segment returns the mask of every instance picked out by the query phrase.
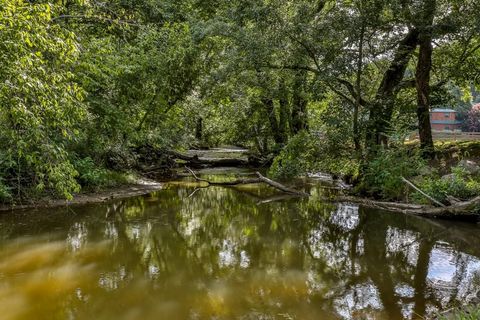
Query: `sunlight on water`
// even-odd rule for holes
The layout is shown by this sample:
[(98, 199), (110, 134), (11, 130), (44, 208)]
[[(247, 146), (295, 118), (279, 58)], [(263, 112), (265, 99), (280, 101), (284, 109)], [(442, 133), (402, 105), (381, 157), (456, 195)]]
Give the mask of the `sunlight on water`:
[[(199, 184), (188, 182), (172, 183), (152, 195), (104, 204), (73, 208), (7, 214), (0, 217), (0, 301), (1, 319), (341, 319), (417, 319), (417, 315), (427, 317), (455, 305), (477, 301), (480, 290), (480, 249), (473, 244), (478, 237), (478, 227), (473, 225), (438, 222), (433, 223), (423, 219), (363, 210), (351, 204), (326, 204), (314, 199), (291, 199), (278, 201), (273, 190), (259, 185), (237, 188), (214, 187), (195, 189)], [(313, 186), (312, 194), (322, 193), (321, 189)]]
[(105, 258), (106, 246), (100, 242), (90, 248), (79, 251), (73, 256), (64, 242), (59, 241), (42, 243), (42, 238), (26, 238), (17, 240), (2, 247), (0, 258), (0, 277), (1, 281), (0, 292), (0, 310), (2, 310), (1, 319), (30, 319), (63, 317), (65, 315), (62, 310), (65, 303), (65, 297), (94, 281), (93, 277), (96, 261)]

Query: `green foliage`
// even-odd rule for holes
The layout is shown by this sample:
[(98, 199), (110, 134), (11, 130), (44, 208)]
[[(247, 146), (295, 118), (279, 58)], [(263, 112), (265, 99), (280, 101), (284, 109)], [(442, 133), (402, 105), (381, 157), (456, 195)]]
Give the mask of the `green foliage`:
[(333, 95), (326, 95), (322, 102), (312, 103), (312, 113), (310, 123), (317, 128), (320, 136), (317, 138), (320, 150), (318, 159), (315, 165), (315, 170), (329, 173), (334, 175), (356, 179), (358, 177), (360, 164), (358, 152), (354, 151), (353, 140), (353, 134), (351, 120), (351, 106), (340, 101)]
[(20, 0), (0, 0), (0, 106), (0, 149), (7, 162), (15, 165), (4, 170), (15, 176), (29, 176), (34, 187), (39, 190), (50, 189), (63, 197), (70, 198), (72, 192), (77, 191), (79, 187), (75, 180), (76, 172), (69, 162), (65, 145), (74, 139), (78, 132), (77, 124), (86, 115), (85, 110), (81, 103), (83, 92), (74, 81), (74, 75), (71, 70), (77, 59), (78, 52), (74, 34), (52, 23), (52, 15), (57, 14), (57, 7), (51, 4), (33, 4)]
[(8, 202), (11, 201), (12, 197), (11, 191), (9, 187), (7, 186), (0, 180), (0, 203), (4, 202)]
[[(404, 165), (404, 156), (386, 150), (360, 170), (361, 149), (374, 144), (367, 134), (388, 134), (390, 144), (402, 145), (406, 136), (416, 125), (416, 105), (413, 92), (414, 65), (406, 56), (398, 77), (388, 76), (390, 80), (405, 76), (405, 81), (384, 82), (407, 30), (418, 25), (417, 6), (405, 6), (402, 1), (285, 1), (277, 0), (252, 2), (247, 5), (241, 1), (127, 1), (113, 0), (109, 2), (0, 0), (0, 176), (9, 193), (20, 196), (28, 189), (69, 198), (82, 186), (106, 186), (108, 173), (103, 167), (122, 169), (136, 160), (131, 151), (144, 144), (159, 148), (179, 148), (233, 144), (245, 146), (263, 155), (276, 154), (282, 148), (269, 173), (278, 178), (287, 178), (318, 170), (351, 177), (364, 173), (363, 186), (369, 193), (397, 199), (398, 176), (413, 174)], [(435, 50), (432, 78), (440, 83), (442, 88), (432, 85), (431, 103), (446, 103), (447, 87), (463, 92), (474, 75), (471, 67), (478, 59), (478, 32), (471, 32), (478, 23), (478, 6), (474, 1), (464, 6), (450, 6), (449, 2), (438, 2), (436, 12), (448, 12), (446, 19), (467, 34), (461, 37), (454, 30)], [(74, 153), (80, 160), (70, 163)], [(371, 119), (375, 119), (376, 127), (370, 128)], [(442, 85), (451, 78), (456, 82)], [(450, 62), (461, 56), (463, 61)]]
[[(419, 184), (419, 188), (437, 200), (444, 202), (446, 201), (448, 195), (452, 196), (461, 200), (467, 200), (480, 194), (480, 181), (466, 172), (462, 167), (454, 167), (451, 174), (442, 178), (435, 176), (430, 176), (423, 179)], [(413, 196), (419, 202), (425, 202), (425, 198), (418, 193)]]
[(360, 167), (360, 163), (357, 159), (346, 156), (339, 156), (337, 157), (328, 155), (324, 156), (322, 155), (315, 164), (314, 169), (317, 171), (324, 172), (332, 174), (336, 176), (342, 177), (349, 182), (358, 179)]
[(439, 320), (476, 320), (480, 319), (480, 308), (471, 306), (473, 307), (468, 307), (460, 309), (457, 309), (452, 312), (448, 315), (443, 315), (439, 316)]
[(389, 200), (401, 200), (406, 193), (407, 187), (400, 177), (408, 178), (418, 175), (427, 164), (418, 153), (401, 148), (397, 149), (390, 149), (379, 151), (376, 157), (365, 163), (364, 172), (360, 185), (357, 187), (357, 191), (376, 197)]
[(87, 157), (88, 158), (78, 159), (74, 161), (74, 165), (76, 169), (79, 173), (78, 180), (82, 187), (89, 189), (98, 189), (112, 187), (128, 183), (132, 181), (128, 175), (116, 172), (106, 169), (99, 167), (91, 158)]
[(174, 145), (182, 142), (183, 127), (179, 122), (177, 106), (190, 91), (197, 75), (196, 55), (197, 51), (189, 25), (185, 23), (167, 24), (161, 26), (143, 25), (132, 35), (132, 39), (128, 42), (113, 36), (93, 37), (84, 43), (85, 51), (82, 57), (77, 71), (80, 76), (80, 81), (87, 92), (86, 101), (92, 117), (87, 125), (89, 126), (84, 142), (97, 149), (105, 149), (105, 144), (110, 146), (123, 145), (127, 148), (129, 144), (148, 141), (162, 145)]
[(311, 170), (318, 156), (318, 140), (315, 136), (309, 135), (306, 131), (302, 131), (291, 139), (274, 160), (272, 165), (269, 170), (268, 174), (274, 178), (279, 179), (286, 179), (306, 174)]

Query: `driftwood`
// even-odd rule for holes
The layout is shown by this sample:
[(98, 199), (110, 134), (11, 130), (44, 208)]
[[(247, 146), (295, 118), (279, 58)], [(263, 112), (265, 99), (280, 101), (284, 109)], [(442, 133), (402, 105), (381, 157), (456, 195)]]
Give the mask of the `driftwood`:
[(261, 181), (277, 189), (286, 193), (293, 194), (305, 197), (309, 197), (310, 195), (311, 194), (292, 189), (285, 186), (262, 175), (258, 172), (256, 172), (256, 174)]
[(365, 207), (400, 213), (416, 215), (425, 217), (438, 218), (476, 218), (480, 217), (479, 213), (480, 209), (480, 196), (467, 201), (463, 201), (449, 206), (440, 207), (436, 207), (424, 205), (390, 202), (377, 201), (368, 199), (348, 196), (335, 197), (334, 201), (339, 202), (345, 201), (346, 202), (351, 202), (359, 204)]
[(194, 171), (187, 167), (185, 167), (192, 175), (196, 181), (203, 182), (207, 183), (208, 185), (226, 186), (231, 186), (243, 184), (265, 183), (271, 186), (276, 189), (288, 194), (298, 196), (305, 197), (309, 197), (310, 194), (292, 189), (285, 186), (262, 175), (258, 171), (256, 174), (258, 178), (238, 179), (231, 181), (223, 181), (219, 182), (211, 181), (206, 179), (200, 178), (196, 175)]
[(200, 158), (196, 155), (192, 156), (187, 155), (171, 150), (167, 152), (171, 157), (185, 161), (186, 161), (189, 166), (196, 168), (200, 168), (205, 166), (212, 167), (222, 167), (226, 166), (241, 167), (245, 167), (249, 165), (249, 161), (244, 159), (234, 158)]

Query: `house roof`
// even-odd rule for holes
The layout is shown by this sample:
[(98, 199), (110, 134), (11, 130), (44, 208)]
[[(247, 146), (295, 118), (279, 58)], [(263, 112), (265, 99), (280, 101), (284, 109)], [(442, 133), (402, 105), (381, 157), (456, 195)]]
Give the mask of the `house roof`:
[(449, 113), (453, 112), (457, 113), (455, 112), (458, 112), (452, 109), (446, 108), (435, 108), (430, 111), (432, 112), (436, 112)]
[(462, 121), (454, 120), (431, 120), (431, 123), (434, 124), (442, 124), (449, 125), (462, 124)]

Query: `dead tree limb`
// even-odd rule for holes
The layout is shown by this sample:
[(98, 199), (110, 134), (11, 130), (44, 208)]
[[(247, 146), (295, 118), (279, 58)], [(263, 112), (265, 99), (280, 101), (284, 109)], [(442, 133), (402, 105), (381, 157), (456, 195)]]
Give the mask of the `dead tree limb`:
[(261, 180), (256, 178), (244, 179), (238, 179), (231, 181), (222, 181), (218, 182), (212, 181), (206, 179), (200, 178), (194, 173), (194, 171), (187, 167), (185, 167), (192, 175), (195, 179), (196, 181), (203, 182), (207, 183), (209, 185), (230, 186), (232, 186), (242, 184), (250, 184), (263, 182)]
[(226, 181), (216, 182), (201, 178), (196, 175), (194, 171), (187, 167), (185, 167), (192, 175), (196, 181), (208, 183), (206, 184), (210, 185), (227, 186), (231, 186), (243, 184), (265, 183), (271, 186), (276, 189), (289, 194), (303, 197), (307, 197), (311, 196), (307, 193), (289, 188), (277, 182), (267, 178), (256, 171), (257, 178), (242, 179), (238, 179), (231, 181)]
[(258, 201), (257, 204), (258, 205), (266, 204), (278, 201), (282, 201), (296, 198), (303, 197), (295, 194), (280, 194), (282, 195), (277, 195), (266, 198), (263, 199)]
[(342, 196), (332, 199), (336, 202), (350, 202), (358, 204), (368, 208), (379, 209), (392, 212), (415, 215), (432, 218), (473, 218), (477, 219), (480, 218), (479, 211), (480, 213), (480, 196), (467, 201), (460, 202), (450, 206), (436, 207), (425, 205), (379, 201), (349, 196)]
[(300, 191), (295, 190), (287, 187), (262, 175), (258, 172), (256, 172), (256, 174), (262, 182), (263, 182), (273, 187), (286, 193), (293, 194), (301, 196), (308, 197), (310, 196), (310, 194)]
[(249, 161), (244, 159), (238, 158), (201, 158), (196, 155), (192, 156), (187, 155), (171, 150), (165, 152), (172, 157), (187, 162), (188, 165), (196, 168), (204, 166), (213, 167), (222, 167), (226, 166), (241, 167), (245, 167), (249, 165)]
[(437, 200), (427, 194), (417, 187), (411, 182), (405, 178), (403, 177), (401, 177), (404, 182), (411, 187), (428, 199), (437, 205), (441, 207), (446, 207), (446, 206)]

